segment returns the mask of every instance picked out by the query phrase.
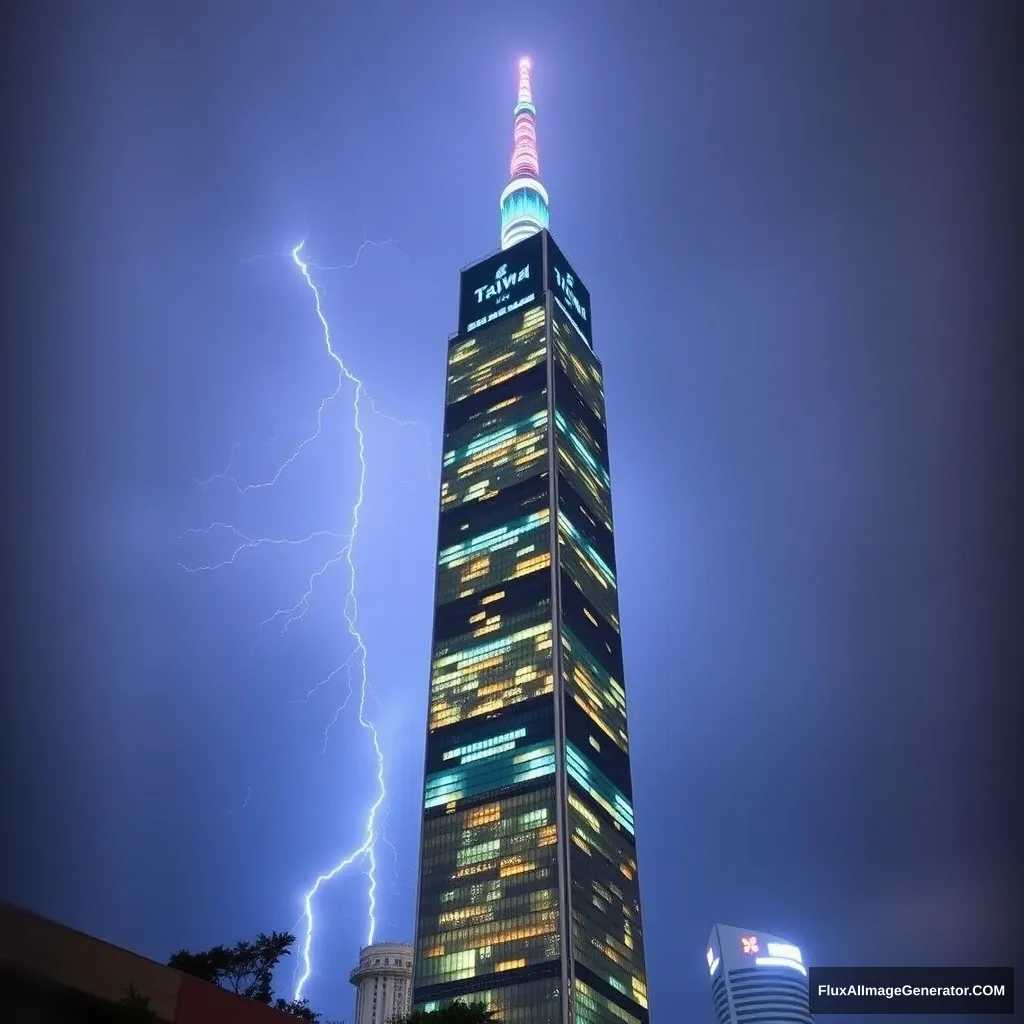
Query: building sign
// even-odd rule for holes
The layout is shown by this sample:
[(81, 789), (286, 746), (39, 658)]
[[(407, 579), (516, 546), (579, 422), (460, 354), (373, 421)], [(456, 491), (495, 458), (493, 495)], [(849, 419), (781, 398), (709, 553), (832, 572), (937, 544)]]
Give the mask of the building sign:
[(802, 963), (802, 954), (798, 947), (787, 943), (769, 941), (767, 945), (768, 955), (772, 957), (786, 959)]
[(542, 236), (537, 234), (463, 271), (461, 276), (460, 297), (459, 333), (467, 333), (488, 325), (508, 314), (531, 305), (539, 300), (543, 287), (542, 262)]
[(712, 947), (708, 947), (706, 955), (710, 975), (714, 976), (719, 966), (721, 961), (720, 957), (716, 955)]
[(755, 962), (757, 966), (768, 967), (783, 967), (795, 970), (805, 975), (807, 974), (806, 968), (802, 961), (802, 955), (799, 948), (789, 943), (778, 941), (767, 941), (767, 955), (756, 957)]
[(741, 937), (742, 950), (744, 954), (748, 955), (757, 954), (759, 951), (759, 946), (757, 936)]
[(548, 287), (591, 348), (593, 344), (591, 326), (591, 307), (589, 290), (578, 277), (552, 238), (548, 234)]

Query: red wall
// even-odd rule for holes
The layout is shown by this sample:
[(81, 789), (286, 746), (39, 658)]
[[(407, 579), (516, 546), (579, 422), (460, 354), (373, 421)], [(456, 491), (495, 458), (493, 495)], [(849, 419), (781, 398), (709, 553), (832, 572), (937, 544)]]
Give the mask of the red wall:
[(285, 1024), (296, 1019), (272, 1008), (237, 995), (187, 975), (182, 975), (174, 1020), (176, 1024)]

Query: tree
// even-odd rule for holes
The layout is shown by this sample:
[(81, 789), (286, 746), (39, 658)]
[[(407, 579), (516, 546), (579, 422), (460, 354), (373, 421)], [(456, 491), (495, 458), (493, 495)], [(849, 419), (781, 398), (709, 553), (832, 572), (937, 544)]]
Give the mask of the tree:
[[(280, 960), (291, 952), (291, 947), (296, 941), (292, 934), (284, 932), (273, 932), (269, 935), (261, 932), (253, 943), (242, 939), (232, 947), (218, 946), (195, 954), (181, 949), (169, 959), (168, 966), (229, 990), (237, 994), (268, 1005), (272, 1003), (272, 975)], [(318, 1018), (304, 1003), (289, 1003), (279, 999), (278, 1008), (316, 1024)]]
[(278, 1010), (314, 1024), (320, 1024), (320, 1014), (310, 1008), (306, 999), (288, 1001), (282, 998), (278, 998), (273, 1005)]
[(486, 1004), (479, 1003), (467, 1004), (459, 999), (450, 1004), (434, 1011), (415, 1011), (409, 1015), (396, 1017), (388, 1024), (497, 1024), (494, 1012), (487, 1009)]
[(150, 1021), (157, 1021), (157, 1015), (150, 1005), (150, 998), (140, 993), (132, 981), (125, 991), (125, 995), (118, 1003), (120, 1010), (119, 1016), (122, 1021), (133, 1024), (145, 1024)]

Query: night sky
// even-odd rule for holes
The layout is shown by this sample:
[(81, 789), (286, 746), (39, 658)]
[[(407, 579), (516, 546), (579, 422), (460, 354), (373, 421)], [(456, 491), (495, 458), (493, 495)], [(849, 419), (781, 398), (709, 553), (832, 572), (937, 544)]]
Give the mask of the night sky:
[[(455, 328), (459, 268), (498, 247), (498, 196), (507, 179), (518, 56), (533, 56), (542, 177), (551, 195), (552, 232), (592, 293), (596, 351), (604, 363), (651, 1006), (655, 1024), (712, 1020), (704, 943), (716, 920), (788, 936), (813, 964), (1020, 964), (1011, 931), (1020, 868), (1008, 832), (1022, 805), (1011, 789), (1012, 689), (1020, 685), (1009, 600), (1018, 562), (1008, 364), (1011, 211), (1008, 203), (1016, 4), (924, 2), (373, 4), (119, 3), (35, 5), (11, 26), (4, 76), (11, 137), (5, 289), (5, 819), (16, 823), (3, 863), (0, 897), (153, 958), (294, 926), (308, 882), (356, 844), (373, 790), (369, 744), (349, 705), (323, 740), (347, 687), (341, 675), (302, 701), (352, 650), (340, 619), (347, 581), (339, 565), (323, 574), (302, 622), (260, 624), (298, 601), (339, 540), (256, 546), (214, 573), (180, 568), (225, 560), (241, 542), (225, 530), (181, 536), (220, 521), (255, 539), (346, 531), (359, 477), (349, 388), (325, 408), (322, 431), (271, 487), (240, 494), (225, 480), (196, 484), (228, 468), (240, 484), (264, 482), (316, 427), (317, 407), (337, 384), (308, 288), (286, 254), (297, 242), (323, 270), (314, 272), (338, 350), (387, 418), (368, 416), (364, 517), (355, 549), (360, 614), (387, 761), (390, 850), (382, 846), (379, 938), (411, 939), (429, 656), (446, 338)], [(367, 933), (366, 879), (342, 876), (321, 897), (309, 1000), (329, 1017), (350, 1016), (354, 991), (346, 979)]]

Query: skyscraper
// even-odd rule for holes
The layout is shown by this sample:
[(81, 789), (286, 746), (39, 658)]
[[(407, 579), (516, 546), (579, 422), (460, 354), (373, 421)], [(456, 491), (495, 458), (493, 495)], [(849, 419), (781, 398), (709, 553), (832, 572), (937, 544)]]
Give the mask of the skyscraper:
[(757, 1024), (768, 1021), (790, 1024), (815, 1024), (809, 1009), (807, 970), (800, 949), (786, 940), (764, 933), (715, 924), (710, 937), (706, 954), (711, 981), (716, 1024)]
[(414, 968), (414, 1006), (431, 1008), (452, 998), (487, 1002), (509, 1024), (647, 1024), (648, 1012), (620, 632), (602, 368), (592, 348), (590, 294), (548, 232), (548, 196), (540, 182), (529, 61), (520, 62), (511, 181), (501, 195), (502, 251), (462, 270), (458, 330), (449, 340), (435, 604)]

